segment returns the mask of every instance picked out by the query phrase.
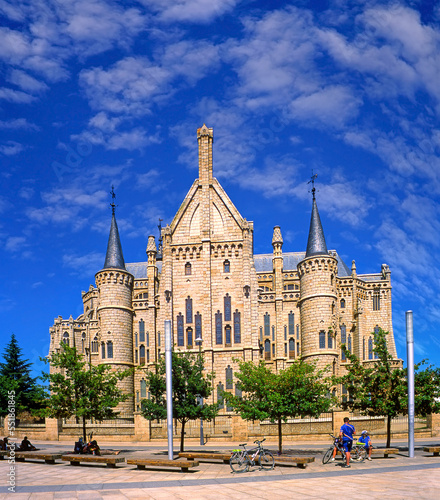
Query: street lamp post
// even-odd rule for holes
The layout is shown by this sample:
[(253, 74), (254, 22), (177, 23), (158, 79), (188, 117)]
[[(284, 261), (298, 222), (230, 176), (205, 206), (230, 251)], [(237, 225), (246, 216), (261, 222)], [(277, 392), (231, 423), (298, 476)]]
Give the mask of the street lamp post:
[[(199, 348), (199, 359), (202, 367), (201, 359), (202, 353), (201, 348), (202, 350), (202, 344), (203, 340), (200, 335), (195, 339), (195, 341)], [(203, 418), (201, 415), (200, 420), (200, 445), (204, 446), (204, 442), (203, 423)], [(203, 409), (203, 398), (204, 397), (200, 396), (200, 404)]]

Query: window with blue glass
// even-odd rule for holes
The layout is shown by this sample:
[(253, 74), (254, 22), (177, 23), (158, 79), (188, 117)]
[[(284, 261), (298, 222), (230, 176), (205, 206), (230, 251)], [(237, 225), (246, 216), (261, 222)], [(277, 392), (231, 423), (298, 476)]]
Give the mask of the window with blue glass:
[[(341, 344), (346, 344), (347, 339), (346, 338), (346, 327), (345, 325), (341, 325)], [(344, 352), (341, 349), (341, 361), (346, 361), (346, 357)]]
[(290, 338), (289, 341), (289, 359), (291, 359), (295, 358), (295, 342), (294, 338)]
[(139, 322), (139, 342), (145, 342), (145, 324), (143, 320), (141, 319)]
[(139, 349), (140, 362), (141, 366), (143, 364), (145, 364), (145, 346), (143, 345), (141, 345)]
[(108, 341), (107, 344), (107, 358), (113, 358), (113, 345), (112, 341)]
[(331, 349), (333, 348), (333, 337), (331, 332), (329, 331), (327, 335), (328, 341), (328, 348)]
[[(376, 347), (377, 337), (377, 336), (379, 332), (379, 328), (376, 324), (376, 327), (374, 329), (374, 347)], [(379, 356), (375, 351), (374, 353), (374, 359), (378, 359), (379, 357)], [(374, 352), (374, 349), (373, 350)]]
[(340, 304), (340, 308), (343, 309), (345, 308), (346, 304), (345, 299), (341, 299)]
[(371, 337), (368, 340), (368, 358), (369, 360), (373, 359), (373, 341)]
[(195, 331), (196, 339), (201, 339), (202, 337), (202, 317), (200, 313), (198, 311), (195, 316)]
[(230, 264), (229, 260), (225, 260), (223, 264), (223, 267), (224, 273), (229, 273), (230, 271)]
[(192, 347), (193, 345), (193, 329), (191, 328), (187, 328), (187, 345), (188, 347)]
[(234, 343), (237, 344), (241, 343), (241, 314), (237, 309), (234, 313)]
[(270, 316), (267, 312), (264, 316), (264, 334), (265, 336), (269, 336), (270, 334)]
[(319, 333), (319, 348), (325, 348), (325, 342), (326, 338), (325, 331), (321, 330)]
[(226, 377), (226, 389), (232, 389), (233, 387), (233, 370), (230, 365), (228, 365), (225, 371)]
[(224, 408), (224, 387), (222, 383), (220, 382), (217, 387), (217, 402), (219, 410)]
[(192, 307), (192, 299), (188, 296), (185, 302), (186, 318), (186, 323), (192, 323), (193, 310)]
[(147, 394), (147, 390), (146, 392), (147, 386), (146, 382), (143, 378), (140, 382), (140, 394), (141, 398), (146, 398)]
[(219, 310), (215, 315), (215, 324), (216, 340), (216, 344), (220, 346), (223, 342), (222, 333), (222, 314)]
[(225, 342), (227, 345), (231, 345), (231, 327), (228, 325), (226, 325), (225, 328)]
[(228, 293), (224, 298), (224, 320), (227, 321), (231, 321), (231, 298)]
[(352, 351), (352, 338), (350, 333), (348, 336), (347, 346), (347, 350), (349, 351), (350, 354)]
[(264, 343), (264, 348), (265, 358), (266, 360), (270, 360), (271, 358), (270, 341), (271, 340), (266, 339)]
[(105, 355), (106, 353), (105, 349), (105, 345), (102, 341), (101, 346), (101, 355), (102, 359), (105, 359)]
[(291, 311), (288, 316), (288, 330), (289, 336), (294, 336), (295, 332), (295, 328), (294, 313)]
[(180, 346), (184, 346), (184, 325), (183, 316), (180, 312), (177, 316), (177, 345)]

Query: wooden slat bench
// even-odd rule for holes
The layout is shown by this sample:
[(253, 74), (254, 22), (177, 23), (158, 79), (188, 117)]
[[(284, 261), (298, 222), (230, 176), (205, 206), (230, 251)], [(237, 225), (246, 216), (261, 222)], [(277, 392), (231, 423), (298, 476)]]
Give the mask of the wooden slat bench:
[(426, 446), (428, 447), (423, 447), (423, 451), (430, 453), (433, 453), (433, 456), (439, 456), (440, 452), (440, 446)]
[(231, 453), (197, 452), (179, 452), (179, 458), (186, 458), (188, 461), (197, 459), (198, 460), (205, 460), (209, 461), (214, 460), (222, 460), (224, 464), (228, 464), (231, 457)]
[(389, 455), (399, 453), (399, 449), (395, 448), (377, 448), (373, 447), (372, 451), (372, 455), (383, 454), (385, 458), (388, 458)]
[(56, 460), (60, 459), (62, 457), (62, 453), (55, 453), (33, 452), (31, 451), (25, 452), (16, 451), (15, 456), (15, 461), (25, 461), (26, 459), (37, 460), (44, 460), (48, 464), (54, 464)]
[(161, 467), (179, 467), (182, 472), (188, 472), (189, 467), (190, 468), (199, 466), (199, 462), (192, 460), (180, 460), (158, 459), (138, 459), (134, 458), (132, 459), (127, 459), (127, 464), (136, 465), (138, 469), (143, 470), (148, 466)]
[(125, 457), (115, 456), (116, 455), (110, 456), (84, 455), (80, 454), (72, 454), (70, 455), (64, 455), (61, 457), (63, 461), (69, 461), (71, 465), (78, 465), (82, 462), (93, 463), (99, 463), (106, 464), (110, 468), (115, 468), (117, 463), (125, 462)]
[(315, 461), (315, 457), (307, 457), (309, 456), (301, 457), (279, 456), (274, 456), (276, 466), (277, 465), (287, 466), (292, 465), (297, 465), (297, 467), (305, 469), (307, 466), (307, 464)]

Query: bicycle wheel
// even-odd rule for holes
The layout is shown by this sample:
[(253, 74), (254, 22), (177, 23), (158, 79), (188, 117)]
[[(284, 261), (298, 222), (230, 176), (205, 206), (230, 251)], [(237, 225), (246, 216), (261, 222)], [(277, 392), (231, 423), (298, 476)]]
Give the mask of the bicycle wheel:
[(232, 470), (234, 472), (238, 473), (247, 472), (249, 468), (249, 463), (248, 458), (244, 455), (240, 453), (236, 453), (231, 456), (229, 463)]
[(258, 460), (259, 465), (261, 469), (268, 470), (272, 470), (274, 467), (275, 461), (273, 456), (271, 452), (266, 450), (263, 450), (260, 454)]
[(358, 462), (363, 462), (365, 459), (367, 455), (367, 451), (366, 451), (365, 447), (356, 447), (355, 451), (353, 455), (353, 459)]
[(327, 464), (330, 460), (332, 457), (334, 448), (332, 447), (325, 452), (325, 453), (322, 459), (322, 463), (325, 464)]

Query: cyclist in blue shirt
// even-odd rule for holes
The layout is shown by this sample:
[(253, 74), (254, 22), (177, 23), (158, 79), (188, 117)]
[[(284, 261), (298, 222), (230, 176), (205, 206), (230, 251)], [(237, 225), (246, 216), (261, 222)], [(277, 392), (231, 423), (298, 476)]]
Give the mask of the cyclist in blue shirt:
[(367, 458), (370, 462), (371, 460), (372, 444), (370, 436), (368, 435), (368, 431), (364, 430), (363, 430), (361, 434), (361, 436), (358, 440), (359, 442), (364, 443), (365, 450), (369, 453)]
[(351, 456), (350, 452), (352, 447), (353, 441), (353, 435), (355, 434), (355, 430), (354, 426), (349, 423), (349, 418), (345, 416), (344, 423), (340, 429), (340, 438), (342, 438), (342, 442), (346, 453), (346, 463), (343, 467), (348, 468), (350, 467), (349, 461), (350, 463), (350, 456)]

